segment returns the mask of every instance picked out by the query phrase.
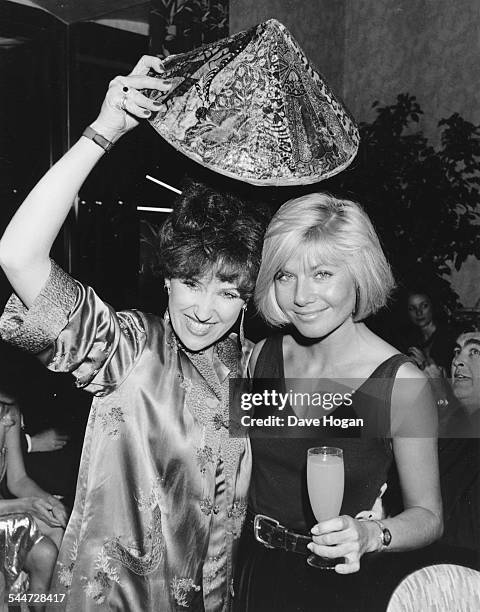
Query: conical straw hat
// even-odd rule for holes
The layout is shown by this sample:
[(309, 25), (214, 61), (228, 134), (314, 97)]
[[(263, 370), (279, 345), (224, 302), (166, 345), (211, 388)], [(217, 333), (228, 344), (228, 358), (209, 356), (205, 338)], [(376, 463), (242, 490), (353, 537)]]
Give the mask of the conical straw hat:
[(295, 40), (281, 23), (273, 19), (243, 32), (184, 54), (170, 56), (164, 61), (166, 72), (161, 76), (172, 80), (173, 88), (164, 99), (158, 92), (151, 92), (150, 97), (163, 101), (163, 106), (149, 120), (154, 129), (170, 144), (185, 155), (213, 171), (256, 185), (288, 186), (313, 183), (335, 175), (349, 165), (358, 150), (359, 138), (358, 130), (351, 116), (307, 58)]

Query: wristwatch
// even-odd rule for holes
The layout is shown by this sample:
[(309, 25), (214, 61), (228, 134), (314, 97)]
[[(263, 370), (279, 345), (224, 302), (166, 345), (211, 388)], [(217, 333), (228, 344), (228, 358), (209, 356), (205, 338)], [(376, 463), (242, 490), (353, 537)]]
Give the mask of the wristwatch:
[(390, 545), (392, 540), (392, 535), (389, 529), (380, 521), (376, 519), (369, 519), (373, 522), (380, 528), (381, 532), (381, 550), (382, 550)]
[(81, 135), (89, 139), (90, 139), (107, 152), (114, 146), (114, 143), (110, 141), (89, 126), (88, 126)]

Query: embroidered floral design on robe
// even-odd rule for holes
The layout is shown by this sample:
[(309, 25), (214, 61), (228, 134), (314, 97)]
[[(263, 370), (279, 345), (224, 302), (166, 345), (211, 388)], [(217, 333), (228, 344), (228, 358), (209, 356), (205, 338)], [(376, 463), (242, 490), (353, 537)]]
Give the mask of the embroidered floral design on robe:
[(103, 604), (114, 582), (120, 584), (119, 573), (117, 568), (112, 566), (110, 559), (102, 547), (94, 563), (94, 568), (96, 571), (92, 579), (82, 578), (85, 584), (84, 588), (86, 595), (98, 604)]
[(246, 515), (247, 509), (247, 502), (240, 502), (236, 501), (228, 510), (227, 515), (232, 521), (232, 534), (234, 538), (240, 537), (242, 526)]
[(121, 408), (117, 406), (113, 406), (109, 412), (103, 414), (101, 418), (102, 423), (105, 433), (110, 436), (114, 438), (118, 437), (119, 433), (119, 427), (125, 422)]
[(194, 584), (193, 580), (189, 578), (180, 578), (174, 577), (172, 581), (171, 586), (172, 592), (175, 599), (179, 606), (185, 607), (189, 607), (189, 594), (193, 591), (200, 591), (200, 586)]
[(201, 500), (200, 504), (200, 508), (204, 514), (208, 516), (213, 512), (214, 514), (218, 514), (219, 510), (219, 506), (213, 504), (212, 500), (208, 498), (205, 498)]
[(71, 584), (72, 584), (73, 570), (78, 552), (78, 542), (76, 539), (73, 543), (72, 548), (69, 555), (71, 563), (67, 565), (63, 563), (58, 563), (59, 567), (58, 574), (60, 583), (67, 588), (70, 588)]
[(205, 447), (197, 449), (197, 459), (200, 471), (203, 476), (206, 472), (208, 464), (214, 464), (214, 456), (212, 448), (208, 446), (203, 446)]

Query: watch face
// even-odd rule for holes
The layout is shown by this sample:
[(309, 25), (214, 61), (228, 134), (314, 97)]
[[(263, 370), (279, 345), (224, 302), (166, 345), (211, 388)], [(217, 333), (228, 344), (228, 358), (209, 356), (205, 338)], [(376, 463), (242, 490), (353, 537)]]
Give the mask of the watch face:
[(391, 532), (390, 532), (388, 528), (384, 528), (382, 533), (383, 535), (383, 546), (389, 546), (391, 542), (392, 538)]

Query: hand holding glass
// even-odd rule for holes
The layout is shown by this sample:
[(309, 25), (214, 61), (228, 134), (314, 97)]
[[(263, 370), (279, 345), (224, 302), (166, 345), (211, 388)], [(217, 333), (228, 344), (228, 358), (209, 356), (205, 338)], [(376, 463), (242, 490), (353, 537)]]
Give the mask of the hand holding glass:
[[(311, 507), (318, 522), (324, 521), (338, 516), (342, 505), (344, 489), (344, 472), (343, 453), (342, 449), (334, 447), (317, 447), (308, 449), (307, 462), (307, 484)], [(340, 559), (326, 559), (313, 554), (306, 559), (309, 565), (324, 569), (333, 569)]]

